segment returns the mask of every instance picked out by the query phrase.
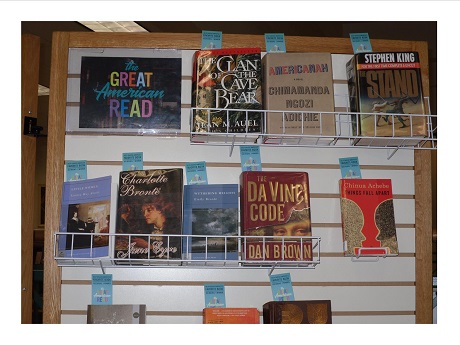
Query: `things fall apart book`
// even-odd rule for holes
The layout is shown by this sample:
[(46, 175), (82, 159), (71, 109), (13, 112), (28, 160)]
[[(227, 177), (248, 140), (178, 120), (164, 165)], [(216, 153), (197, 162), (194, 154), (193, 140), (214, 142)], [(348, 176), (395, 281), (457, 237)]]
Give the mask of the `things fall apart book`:
[(192, 110), (191, 130), (193, 138), (201, 138), (205, 140), (200, 134), (207, 134), (212, 133), (217, 135), (213, 136), (213, 140), (228, 140), (228, 134), (237, 134), (241, 137), (257, 138), (257, 133), (261, 133), (263, 113), (256, 110), (262, 109), (261, 48), (229, 48), (225, 49), (199, 50), (194, 55), (194, 63), (192, 81), (192, 108), (198, 108)]
[(240, 176), (240, 220), (241, 232), (244, 237), (242, 246), (243, 258), (248, 261), (312, 261), (312, 252), (311, 239), (307, 238), (311, 235), (310, 199), (308, 174), (304, 172), (256, 171), (243, 171)]
[(397, 239), (391, 179), (340, 179), (341, 201), (341, 209), (344, 250), (346, 256), (375, 255), (399, 255)]

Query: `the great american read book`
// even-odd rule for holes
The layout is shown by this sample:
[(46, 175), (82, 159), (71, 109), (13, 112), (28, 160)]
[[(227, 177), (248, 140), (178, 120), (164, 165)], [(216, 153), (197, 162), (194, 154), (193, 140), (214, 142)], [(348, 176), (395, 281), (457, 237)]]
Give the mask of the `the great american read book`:
[(119, 179), (116, 225), (116, 234), (121, 234), (115, 238), (115, 259), (181, 259), (181, 251), (182, 212), (183, 184), (183, 169), (179, 168), (153, 169), (120, 172)]

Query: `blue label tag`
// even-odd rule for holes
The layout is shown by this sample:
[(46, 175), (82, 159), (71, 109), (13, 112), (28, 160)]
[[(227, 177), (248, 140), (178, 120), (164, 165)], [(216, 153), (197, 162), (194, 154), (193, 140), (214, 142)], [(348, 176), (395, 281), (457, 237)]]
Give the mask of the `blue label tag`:
[(240, 156), (242, 171), (262, 171), (261, 163), (260, 148), (259, 146), (240, 146)]
[(128, 152), (122, 154), (123, 168), (122, 166), (123, 171), (143, 170), (143, 152)]
[(350, 33), (350, 38), (352, 45), (354, 54), (355, 53), (368, 52), (372, 52), (372, 48), (369, 37), (368, 33)]
[(266, 52), (269, 53), (275, 52), (279, 52), (283, 53), (286, 52), (286, 48), (284, 34), (282, 33), (266, 33), (265, 36)]
[(70, 181), (85, 180), (87, 179), (87, 161), (85, 160), (81, 160), (79, 161), (67, 161), (66, 164), (66, 181)]
[(203, 30), (202, 33), (202, 44), (201, 48), (204, 49), (221, 49), (222, 47), (222, 32), (218, 31), (207, 31)]
[(340, 167), (341, 171), (342, 178), (357, 179), (362, 178), (361, 175), (360, 167), (358, 157), (350, 157), (346, 158), (339, 158)]

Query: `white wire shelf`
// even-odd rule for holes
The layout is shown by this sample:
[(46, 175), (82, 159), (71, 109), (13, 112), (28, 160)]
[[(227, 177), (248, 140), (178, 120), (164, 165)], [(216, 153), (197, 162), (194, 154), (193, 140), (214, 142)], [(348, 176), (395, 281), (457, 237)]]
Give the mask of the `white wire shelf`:
[[(309, 236), (286, 236), (282, 237), (266, 236), (229, 236), (169, 235), (161, 234), (161, 236), (167, 248), (172, 241), (180, 241), (182, 249), (180, 257), (174, 258), (163, 257), (159, 258), (154, 257), (150, 250), (144, 257), (138, 258), (127, 250), (123, 257), (115, 257), (116, 246), (116, 238), (125, 238), (128, 249), (135, 239), (141, 237), (152, 243), (158, 238), (158, 234), (71, 233), (57, 232), (54, 236), (54, 257), (58, 265), (62, 267), (72, 266), (85, 267), (101, 267), (103, 270), (108, 267), (176, 267), (199, 268), (267, 268), (271, 269), (283, 267), (296, 268), (315, 268), (320, 262), (320, 238)], [(257, 243), (261, 251), (257, 259), (247, 258), (244, 248), (250, 243)], [(86, 242), (88, 246), (84, 248), (74, 248), (75, 238), (83, 236), (90, 237)], [(193, 240), (201, 241), (204, 245), (204, 250), (197, 253), (191, 251), (191, 244)], [(208, 251), (209, 246), (217, 240), (222, 244), (219, 254), (219, 258), (215, 258), (216, 251)], [(297, 259), (293, 259), (287, 248), (294, 243), (299, 248), (300, 254)], [(273, 244), (278, 245), (280, 249), (277, 253), (276, 259), (267, 254)], [(96, 253), (102, 248), (107, 248), (106, 255), (100, 256)], [(306, 245), (309, 249), (308, 257), (302, 251)], [(97, 245), (103, 242), (103, 246)], [(236, 242), (237, 248), (233, 247)]]

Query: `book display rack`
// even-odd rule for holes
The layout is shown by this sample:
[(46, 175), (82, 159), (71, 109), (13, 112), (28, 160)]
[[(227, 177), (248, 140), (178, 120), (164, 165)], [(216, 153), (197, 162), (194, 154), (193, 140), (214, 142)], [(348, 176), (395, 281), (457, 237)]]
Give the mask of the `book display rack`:
[[(45, 236), (44, 323), (86, 323), (86, 301), (88, 274), (108, 270), (116, 273), (114, 291), (119, 303), (127, 304), (140, 303), (147, 305), (147, 323), (202, 323), (202, 305), (197, 302), (198, 298), (184, 298), (196, 293), (197, 287), (209, 282), (223, 282), (230, 291), (229, 296), (238, 296), (235, 307), (256, 307), (261, 311), (262, 305), (271, 298), (265, 268), (271, 275), (272, 269), (292, 270), (293, 283), (298, 299), (332, 299), (332, 323), (432, 323), (432, 304), (425, 299), (432, 292), (431, 261), (432, 250), (431, 165), (430, 150), (437, 150), (436, 115), (406, 114), (409, 127), (415, 117), (426, 117), (428, 135), (422, 138), (411, 135), (404, 137), (388, 136), (384, 145), (374, 146), (371, 139), (369, 144), (358, 146), (356, 141), (363, 138), (352, 134), (353, 117), (367, 115), (377, 123), (377, 114), (350, 113), (346, 98), (335, 91), (337, 102), (333, 113), (316, 112), (321, 117), (333, 114), (335, 118), (336, 135), (275, 134), (267, 142), (264, 132), (254, 137), (254, 133), (204, 132), (191, 136), (190, 125), (194, 109), (188, 91), (183, 92), (181, 103), (181, 130), (166, 136), (144, 135), (115, 135), (66, 133), (66, 112), (78, 110), (78, 95), (79, 67), (68, 65), (76, 60), (72, 54), (80, 49), (178, 49), (185, 57), (181, 71), (192, 71), (191, 55), (200, 48), (201, 34), (147, 34), (55, 32), (53, 36), (49, 118)], [(311, 180), (312, 236), (301, 238), (311, 243), (312, 260), (289, 261), (282, 252), (279, 260), (246, 261), (241, 253), (246, 237), (237, 235), (240, 253), (237, 260), (207, 260), (206, 254), (203, 259), (193, 260), (185, 253), (178, 259), (143, 259), (105, 257), (79, 258), (71, 256), (62, 257), (56, 247), (60, 237), (73, 235), (58, 232), (64, 167), (67, 160), (87, 160), (89, 176), (112, 175), (114, 181), (120, 171), (122, 151), (144, 151), (144, 168), (182, 167), (189, 161), (207, 161), (208, 179), (216, 183), (233, 183), (242, 170), (238, 157), (228, 157), (221, 146), (233, 148), (242, 145), (261, 145), (264, 170), (308, 170)], [(362, 171), (372, 178), (390, 178), (394, 181), (395, 217), (400, 244), (400, 255), (375, 262), (355, 264), (343, 255), (338, 184), (339, 176), (338, 157), (359, 155)], [(348, 38), (286, 37), (286, 45), (293, 51), (331, 52), (349, 59), (353, 51)], [(377, 51), (420, 51), (425, 101), (429, 103), (427, 42), (376, 40), (372, 47)], [(224, 35), (227, 47), (253, 46), (264, 47), (264, 37), (257, 35)], [(338, 90), (346, 92), (346, 78), (336, 77)], [(187, 241), (197, 235), (163, 235), (166, 242), (178, 236)], [(114, 246), (116, 232), (97, 235), (109, 237), (109, 246)], [(191, 73), (182, 77), (182, 85), (191, 84)], [(267, 110), (258, 110), (264, 124)], [(135, 295), (146, 296), (144, 301), (135, 300)], [(208, 242), (211, 237), (201, 236), (202, 241)], [(142, 294), (132, 293), (136, 289), (143, 289)], [(282, 110), (269, 112), (284, 115)], [(127, 233), (128, 243), (134, 235)]]

